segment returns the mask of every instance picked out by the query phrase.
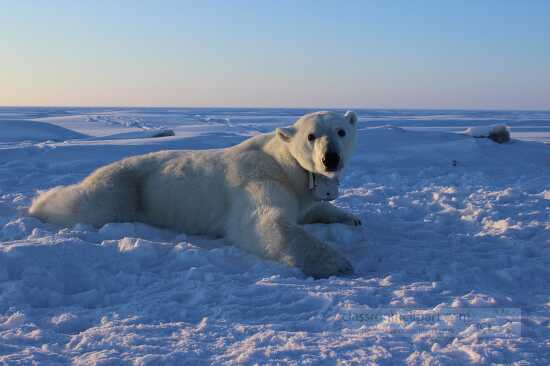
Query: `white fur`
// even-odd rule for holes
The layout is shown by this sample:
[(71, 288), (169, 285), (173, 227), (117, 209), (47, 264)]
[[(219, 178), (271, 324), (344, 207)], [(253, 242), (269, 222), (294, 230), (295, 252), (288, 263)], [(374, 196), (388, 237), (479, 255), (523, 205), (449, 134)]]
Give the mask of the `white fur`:
[[(318, 112), (303, 116), (292, 126), (269, 134), (259, 135), (228, 149), (196, 151), (164, 151), (128, 158), (98, 169), (79, 184), (55, 188), (38, 196), (29, 210), (30, 214), (46, 221), (64, 225), (72, 225), (80, 222), (100, 226), (110, 222), (140, 221), (193, 234), (203, 234), (226, 238), (243, 249), (261, 256), (300, 268), (305, 274), (318, 277), (349, 273), (353, 270), (348, 261), (332, 249), (303, 230), (300, 224), (318, 222), (329, 223), (338, 222), (355, 225), (360, 222), (354, 217), (326, 202), (317, 203), (308, 189), (308, 171), (333, 178), (349, 163), (354, 143), (357, 118), (352, 111), (343, 116), (328, 112)], [(338, 172), (326, 172), (321, 159), (329, 146), (340, 153), (341, 163)], [(308, 134), (315, 134), (315, 141), (308, 141)], [(337, 134), (342, 128), (346, 134), (343, 138)]]

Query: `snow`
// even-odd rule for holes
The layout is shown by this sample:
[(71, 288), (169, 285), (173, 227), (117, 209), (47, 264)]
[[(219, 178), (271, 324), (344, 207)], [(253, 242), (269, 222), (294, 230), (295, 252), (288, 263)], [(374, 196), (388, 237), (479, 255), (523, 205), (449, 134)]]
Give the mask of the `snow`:
[[(307, 230), (332, 245), (352, 261), (356, 272), (353, 276), (314, 280), (293, 269), (249, 255), (219, 239), (187, 235), (138, 223), (109, 223), (98, 230), (82, 223), (72, 228), (56, 227), (27, 216), (25, 210), (38, 190), (79, 181), (95, 168), (126, 156), (164, 149), (222, 148), (254, 135), (290, 123), (305, 110), (203, 109), (128, 109), (0, 108), (0, 189), (0, 363), (13, 364), (264, 364), (434, 364), (546, 364), (550, 356), (548, 319), (550, 311), (550, 154), (546, 142), (550, 133), (550, 112), (360, 111), (357, 153), (342, 180), (336, 204), (358, 215), (364, 226), (355, 228), (344, 225), (308, 225)], [(504, 145), (463, 135), (464, 128), (503, 123), (512, 127), (512, 141)], [(348, 320), (350, 315), (380, 312), (400, 313), (401, 317), (376, 318), (369, 322)], [(403, 316), (411, 309), (426, 314), (443, 314), (437, 320), (425, 322)], [(172, 129), (176, 135), (151, 139), (148, 131)], [(471, 311), (476, 321), (459, 321), (450, 314)], [(518, 129), (538, 142), (518, 140)], [(46, 136), (52, 125), (64, 128)], [(107, 137), (128, 132), (121, 140)]]
[(86, 137), (85, 135), (76, 132), (53, 124), (22, 120), (0, 120), (0, 143), (5, 142), (38, 141), (61, 141)]
[(166, 137), (175, 135), (174, 131), (167, 129), (145, 129), (141, 131), (135, 131), (119, 133), (111, 135), (99, 137), (93, 137), (89, 139), (94, 140), (101, 139), (99, 140), (128, 139), (138, 139), (147, 138)]

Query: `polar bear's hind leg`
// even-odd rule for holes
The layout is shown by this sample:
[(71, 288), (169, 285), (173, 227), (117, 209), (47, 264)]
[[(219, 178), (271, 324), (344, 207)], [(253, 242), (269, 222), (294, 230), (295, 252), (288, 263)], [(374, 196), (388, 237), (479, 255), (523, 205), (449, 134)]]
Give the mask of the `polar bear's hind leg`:
[(64, 225), (69, 225), (74, 224), (79, 221), (78, 216), (77, 209), (83, 195), (79, 185), (72, 185), (68, 186), (59, 186), (42, 193), (34, 199), (29, 211), (30, 215), (38, 218), (43, 221)]
[(141, 188), (143, 180), (142, 174), (133, 169), (123, 161), (106, 166), (97, 170), (79, 184), (57, 187), (41, 194), (34, 200), (29, 210), (30, 215), (34, 216), (44, 221), (62, 225), (73, 225), (77, 223), (86, 223), (99, 227), (109, 222), (116, 222), (135, 221), (139, 220), (142, 210)]

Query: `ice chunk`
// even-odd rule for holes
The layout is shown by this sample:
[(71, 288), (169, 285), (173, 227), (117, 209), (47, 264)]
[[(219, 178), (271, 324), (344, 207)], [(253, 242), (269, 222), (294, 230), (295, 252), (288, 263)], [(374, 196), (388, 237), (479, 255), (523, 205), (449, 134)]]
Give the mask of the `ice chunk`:
[(510, 130), (506, 125), (498, 124), (486, 126), (479, 126), (471, 127), (465, 130), (464, 134), (474, 137), (479, 138), (488, 138), (498, 143), (504, 143), (509, 141), (511, 137)]

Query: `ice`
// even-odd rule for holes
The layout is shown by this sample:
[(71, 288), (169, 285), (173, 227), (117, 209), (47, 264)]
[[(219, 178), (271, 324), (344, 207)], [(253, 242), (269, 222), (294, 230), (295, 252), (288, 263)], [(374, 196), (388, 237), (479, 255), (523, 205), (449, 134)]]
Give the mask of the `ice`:
[(502, 143), (510, 141), (510, 132), (508, 127), (504, 125), (500, 124), (495, 124), (495, 125), (471, 127), (465, 130), (464, 134), (479, 138), (489, 138), (494, 141), (498, 143)]
[[(220, 148), (232, 145), (250, 136), (289, 124), (308, 110), (270, 109), (198, 109), (0, 108), (0, 163), (0, 363), (11, 364), (319, 364), (546, 364), (548, 359), (550, 284), (550, 180), (548, 144), (523, 140), (549, 141), (550, 112), (361, 110), (356, 155), (341, 180), (340, 195), (334, 203), (362, 219), (363, 227), (315, 224), (305, 228), (350, 259), (356, 272), (353, 276), (314, 280), (294, 269), (244, 253), (221, 239), (187, 235), (134, 222), (107, 224), (97, 229), (83, 223), (64, 229), (28, 217), (25, 210), (38, 190), (77, 182), (99, 166), (124, 157), (164, 149)], [(475, 326), (444, 318), (431, 324), (387, 318), (370, 325), (346, 321), (346, 310), (351, 309), (417, 309), (441, 312), (464, 309), (521, 309), (521, 318), (499, 319), (485, 315)], [(490, 130), (495, 123), (512, 127), (512, 141), (502, 145), (463, 134), (466, 128)], [(173, 130), (175, 136), (151, 138), (153, 131)], [(443, 337), (443, 330), (451, 327), (454, 333)]]
[(479, 126), (467, 128), (465, 132), (464, 133), (469, 135), (473, 137), (488, 137), (493, 133), (507, 129), (507, 127), (503, 125), (490, 125), (486, 126)]

